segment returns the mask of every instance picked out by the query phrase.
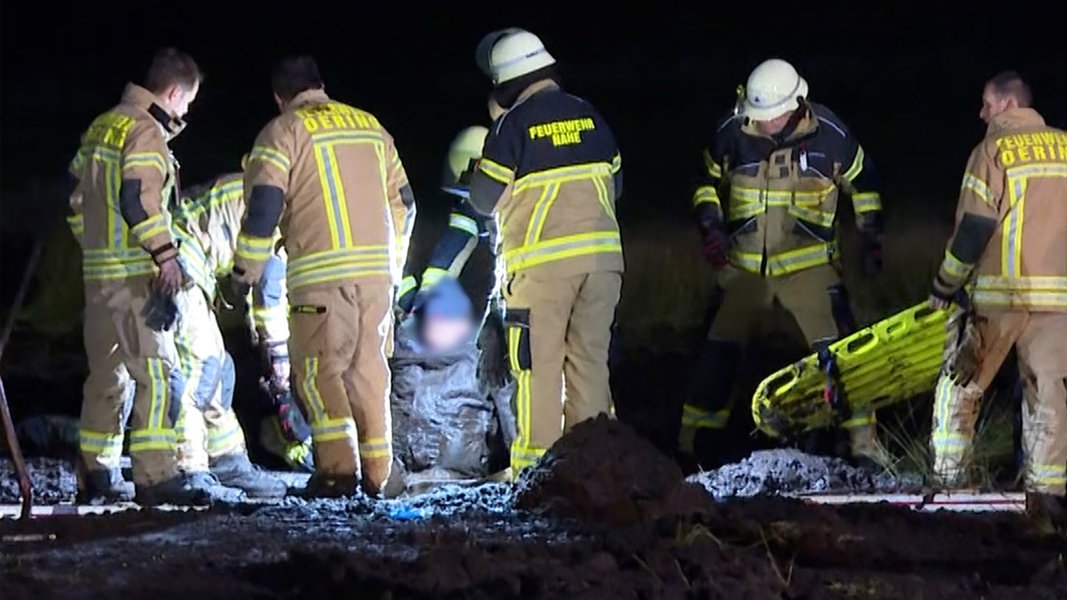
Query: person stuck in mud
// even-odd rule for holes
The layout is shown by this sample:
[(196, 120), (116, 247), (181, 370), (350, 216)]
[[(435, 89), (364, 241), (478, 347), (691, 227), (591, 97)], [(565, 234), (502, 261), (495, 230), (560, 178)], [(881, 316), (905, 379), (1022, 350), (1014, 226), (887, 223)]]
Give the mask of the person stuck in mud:
[(1067, 522), (1067, 263), (1067, 132), (1048, 125), (1033, 107), (1030, 87), (1013, 71), (993, 77), (983, 89), (981, 118), (989, 124), (985, 138), (972, 151), (963, 177), (954, 229), (932, 287), (929, 303), (936, 308), (946, 309), (959, 290), (966, 289), (971, 300), (970, 327), (966, 328), (940, 386), (934, 428), (935, 439), (955, 433), (968, 434), (972, 427), (969, 407), (979, 402), (1011, 350), (1015, 348), (1023, 385), (1023, 447), (1026, 457), (1026, 498), (1028, 511), (1063, 525)]
[[(881, 272), (882, 204), (872, 160), (841, 120), (826, 107), (810, 101), (807, 81), (786, 60), (768, 59), (756, 67), (739, 93), (738, 107), (719, 125), (704, 155), (704, 181), (694, 192), (693, 205), (706, 259), (716, 272), (722, 302), (712, 320), (683, 409), (677, 449), (684, 459), (710, 469), (721, 462), (727, 441), (723, 433), (741, 390), (735, 383), (744, 349), (754, 330), (777, 300), (794, 318), (812, 350), (818, 352), (857, 329), (847, 292), (842, 282), (837, 229), (838, 198), (842, 193), (850, 195), (861, 236), (865, 275), (874, 276)], [(883, 464), (887, 454), (877, 439), (873, 412), (856, 412), (842, 425), (849, 433), (853, 458)]]

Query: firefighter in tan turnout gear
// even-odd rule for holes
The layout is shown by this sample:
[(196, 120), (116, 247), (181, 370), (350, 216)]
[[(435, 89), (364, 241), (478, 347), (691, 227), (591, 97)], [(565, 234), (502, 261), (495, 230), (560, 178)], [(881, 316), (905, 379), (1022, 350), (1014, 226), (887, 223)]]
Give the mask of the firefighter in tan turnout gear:
[(962, 423), (959, 412), (944, 409), (976, 404), (1013, 348), (1017, 354), (1023, 387), (1023, 446), (1027, 467), (1026, 484), (1028, 510), (1064, 522), (1064, 499), (1067, 482), (1067, 225), (1067, 132), (1046, 125), (1041, 115), (1030, 106), (1030, 90), (1015, 73), (1007, 73), (991, 80), (984, 88), (982, 117), (990, 124), (985, 138), (971, 153), (962, 182), (955, 227), (933, 286), (931, 304), (944, 309), (957, 291), (966, 286), (973, 307), (971, 335), (965, 335), (947, 369), (947, 379), (939, 389), (938, 408), (943, 414), (935, 414), (934, 438), (974, 427), (972, 423)]
[[(734, 381), (747, 342), (776, 299), (794, 318), (809, 346), (818, 353), (856, 328), (840, 273), (837, 224), (839, 195), (850, 195), (861, 236), (865, 271), (873, 275), (881, 270), (881, 202), (871, 160), (837, 115), (808, 99), (808, 84), (787, 61), (772, 58), (755, 67), (742, 91), (737, 110), (720, 124), (704, 154), (705, 180), (695, 191), (693, 201), (707, 261), (717, 270), (722, 303), (714, 315), (683, 412), (678, 448), (683, 455), (693, 455), (705, 469), (722, 460), (726, 442), (723, 432), (739, 391)], [(842, 425), (850, 432), (853, 456), (882, 461), (883, 453), (877, 441), (873, 414), (852, 414)]]
[(290, 306), (290, 349), (297, 391), (312, 427), (315, 469), (306, 493), (312, 496), (351, 495), (359, 483), (368, 494), (379, 494), (389, 476), (391, 465), (390, 372), (387, 360), (392, 350), (393, 290), (400, 282), (415, 212), (414, 198), (392, 137), (372, 114), (328, 98), (313, 58), (285, 59), (274, 72), (272, 84), (281, 115), (265, 126), (254, 143), (244, 180), (247, 211), (238, 241), (233, 275), (246, 286), (256, 282), (275, 248), (273, 233), (279, 222), (288, 257), (287, 278)]
[(81, 423), (81, 497), (129, 500), (118, 463), (122, 448), (123, 406), (126, 373), (137, 383), (131, 418), (130, 451), (137, 501), (144, 504), (206, 502), (207, 498), (189, 486), (176, 468), (174, 424), (178, 414), (181, 383), (173, 331), (148, 325), (155, 320), (148, 310), (173, 296), (182, 287), (184, 277), (171, 231), (168, 207), (177, 189), (177, 165), (167, 145), (184, 127), (182, 119), (198, 92), (201, 76), (195, 62), (186, 54), (170, 48), (155, 55), (143, 86), (128, 83), (119, 105), (95, 119), (82, 137), (80, 148), (69, 170), (77, 182), (71, 200), (72, 224), (81, 234), (85, 296), (84, 334), (90, 372), (85, 384)]
[(515, 472), (533, 464), (561, 435), (583, 420), (613, 411), (608, 372), (608, 346), (624, 268), (621, 241), (615, 214), (616, 200), (621, 191), (621, 159), (610, 127), (592, 105), (561, 90), (554, 59), (535, 35), (517, 28), (490, 33), (479, 45), (478, 62), (494, 83), (493, 100), (506, 111), (492, 126), (470, 188), (470, 205), (483, 214), (494, 214), (498, 221), (507, 277), (503, 291), (508, 329), (508, 354), (517, 384), (515, 400), (518, 434), (511, 451), (511, 467)]
[[(178, 428), (178, 466), (199, 487), (213, 491), (220, 485), (240, 490), (252, 498), (277, 498), (285, 495), (287, 488), (284, 482), (255, 468), (248, 458), (244, 432), (232, 407), (235, 375), (233, 360), (226, 351), (214, 308), (218, 294), (218, 279), (231, 271), (241, 219), (245, 212), (242, 172), (220, 176), (204, 189), (190, 192), (175, 214), (174, 231), (180, 242), (180, 259), (190, 283), (177, 296), (178, 319), (175, 331), (176, 347), (185, 384)], [(262, 290), (283, 287), (284, 264), (278, 256), (271, 256), (269, 265), (259, 283), (249, 312), (254, 318), (254, 328), (273, 367), (283, 373), (278, 382), (288, 386), (287, 321), (281, 292), (264, 294)]]

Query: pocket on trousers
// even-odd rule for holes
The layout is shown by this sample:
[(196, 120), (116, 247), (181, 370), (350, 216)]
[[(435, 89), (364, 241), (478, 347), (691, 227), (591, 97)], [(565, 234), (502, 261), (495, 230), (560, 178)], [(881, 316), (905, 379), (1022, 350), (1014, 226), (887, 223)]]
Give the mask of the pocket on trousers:
[(532, 366), (532, 357), (530, 341), (530, 309), (522, 309), (506, 308), (505, 323), (508, 332), (507, 337), (509, 363), (513, 371), (521, 371), (530, 370)]

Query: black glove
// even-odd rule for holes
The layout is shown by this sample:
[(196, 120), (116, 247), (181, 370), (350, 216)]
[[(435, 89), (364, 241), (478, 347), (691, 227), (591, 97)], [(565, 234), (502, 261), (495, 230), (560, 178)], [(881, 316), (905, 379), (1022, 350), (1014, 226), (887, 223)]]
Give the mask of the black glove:
[(879, 275), (882, 271), (883, 266), (882, 249), (882, 243), (876, 236), (864, 236), (862, 248), (862, 253), (863, 271), (866, 276), (873, 277)]
[(153, 290), (142, 312), (148, 327), (154, 331), (160, 332), (167, 331), (174, 327), (178, 317), (178, 308), (172, 296), (158, 290)]

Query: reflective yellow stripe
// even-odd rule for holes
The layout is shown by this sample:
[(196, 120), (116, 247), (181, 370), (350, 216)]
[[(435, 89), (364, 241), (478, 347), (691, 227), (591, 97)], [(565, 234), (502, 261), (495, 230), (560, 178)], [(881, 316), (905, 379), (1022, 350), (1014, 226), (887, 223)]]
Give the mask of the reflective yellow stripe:
[(732, 221), (750, 218), (763, 213), (769, 208), (776, 207), (787, 208), (790, 213), (805, 220), (823, 227), (829, 228), (833, 226), (836, 213), (824, 211), (819, 208), (830, 194), (836, 189), (833, 185), (821, 190), (813, 191), (770, 190), (752, 188), (732, 187), (730, 191), (730, 201), (728, 209), (728, 220)]
[(326, 410), (316, 383), (319, 361), (317, 358), (312, 357), (304, 359), (304, 378), (300, 385), (302, 393), (302, 397), (307, 404), (310, 411), (309, 420), (310, 424), (326, 422), (327, 418)]
[(618, 231), (602, 231), (554, 238), (505, 252), (504, 257), (508, 270), (513, 271), (564, 259), (601, 253), (620, 254), (622, 250), (620, 237)]
[(844, 179), (851, 182), (862, 172), (865, 153), (861, 146), (857, 146), (857, 151), (852, 164), (842, 175)]
[(255, 262), (262, 262), (268, 260), (272, 254), (274, 249), (274, 237), (268, 238), (252, 236), (243, 232), (238, 235), (235, 257), (248, 261)]
[(728, 422), (730, 414), (730, 409), (722, 409), (715, 411), (710, 411), (686, 404), (683, 407), (682, 421), (681, 422), (683, 427), (699, 429), (721, 429), (725, 428)]
[(599, 177), (607, 179), (611, 177), (610, 165), (606, 163), (584, 163), (580, 164), (562, 167), (532, 173), (516, 180), (514, 190), (516, 194), (529, 188), (542, 185), (555, 184), (561, 184), (573, 181), (581, 181)]
[(262, 161), (272, 165), (279, 169), (284, 173), (288, 173), (291, 165), (290, 159), (278, 150), (265, 146), (254, 146), (252, 150), (249, 154), (249, 162), (256, 161)]
[(867, 212), (878, 211), (882, 209), (880, 194), (873, 192), (865, 192), (852, 195), (852, 201), (855, 213), (863, 213)]
[(525, 245), (529, 246), (540, 240), (544, 225), (547, 219), (547, 215), (558, 194), (560, 188), (558, 183), (552, 183), (546, 184), (543, 188), (541, 194), (534, 206), (530, 220), (527, 225), (525, 237)]
[(84, 232), (84, 215), (82, 214), (68, 216), (66, 220), (71, 231), (74, 235), (80, 237)]
[(621, 154), (617, 152), (612, 159), (611, 166), (611, 172), (613, 175), (617, 173), (621, 170), (622, 165)]
[(359, 441), (358, 447), (360, 458), (388, 458), (392, 456), (392, 451), (390, 441), (384, 437), (369, 437)]
[(427, 290), (439, 283), (441, 279), (448, 275), (448, 270), (437, 267), (429, 267), (422, 273), (421, 289)]
[(694, 207), (704, 203), (709, 203), (721, 208), (721, 203), (716, 189), (712, 186), (700, 186), (695, 192), (693, 196), (693, 203)]
[(449, 222), (449, 227), (465, 232), (473, 236), (477, 236), (479, 233), (478, 226), (475, 220), (463, 214), (454, 213), (450, 215)]
[(174, 429), (146, 428), (147, 429), (132, 430), (130, 434), (130, 444), (129, 449), (131, 454), (140, 452), (151, 451), (158, 451), (173, 452), (176, 448), (176, 434)]
[(514, 171), (503, 166), (483, 156), (478, 163), (478, 169), (484, 174), (500, 183), (506, 185), (510, 184), (515, 175)]
[(978, 198), (988, 205), (995, 206), (991, 191), (986, 183), (976, 176), (969, 172), (966, 172), (961, 185), (961, 190), (968, 190), (975, 194)]
[(129, 153), (122, 162), (122, 170), (125, 171), (141, 167), (155, 167), (165, 177), (168, 171), (168, 164), (166, 158), (161, 154), (156, 152)]
[(958, 282), (965, 280), (970, 274), (975, 265), (967, 263), (960, 260), (953, 255), (950, 249), (947, 249), (941, 267), (941, 269), (955, 281)]
[(122, 433), (102, 432), (98, 432), (85, 429), (79, 429), (79, 445), (81, 452), (88, 454), (93, 454), (107, 458), (117, 458), (122, 454), (123, 437)]
[(149, 217), (137, 224), (131, 227), (131, 231), (142, 244), (147, 244), (147, 242), (157, 235), (169, 232), (169, 226), (165, 216), (161, 213)]
[[(767, 258), (766, 267), (763, 274), (767, 276), (780, 276), (801, 271), (808, 268), (831, 263), (838, 255), (838, 246), (836, 242), (817, 244), (775, 254)], [(761, 274), (762, 253), (743, 252), (733, 248), (730, 253), (730, 261), (734, 266), (756, 274)]]
[(216, 457), (228, 454), (242, 448), (244, 439), (243, 432), (235, 418), (228, 417), (224, 419), (222, 426), (209, 427), (208, 431), (207, 448), (208, 455), (212, 457)]
[(150, 275), (154, 273), (155, 267), (149, 254), (141, 248), (110, 249), (105, 248), (84, 250), (82, 259), (83, 277), (86, 281), (111, 280), (120, 279), (140, 275)]
[(703, 157), (705, 169), (709, 177), (713, 179), (721, 179), (722, 175), (722, 168), (720, 164), (716, 162), (707, 149), (703, 150)]
[(516, 326), (511, 326), (507, 330), (508, 357), (511, 370), (516, 382), (515, 398), (514, 399), (516, 416), (517, 434), (511, 446), (510, 452), (512, 470), (519, 470), (532, 465), (545, 453), (544, 449), (532, 448), (529, 444), (529, 435), (531, 423), (531, 371), (527, 369), (522, 369), (519, 361), (520, 353), (520, 344), (523, 328)]
[(392, 272), (389, 247), (374, 245), (318, 252), (290, 260), (287, 269), (287, 283), (289, 290), (294, 290), (314, 284), (335, 280), (383, 275), (390, 276)]
[(310, 426), (313, 443), (319, 443), (341, 441), (349, 441), (353, 446), (357, 446), (357, 430), (354, 420), (350, 417), (335, 418), (325, 419), (321, 421), (313, 421)]
[(1027, 482), (1030, 487), (1053, 488), (1063, 487), (1067, 482), (1067, 466), (1059, 464), (1046, 464), (1037, 463), (1029, 465), (1027, 476)]
[(397, 295), (399, 297), (401, 297), (415, 289), (417, 284), (414, 276), (409, 275), (404, 278), (401, 282), (398, 288)]

